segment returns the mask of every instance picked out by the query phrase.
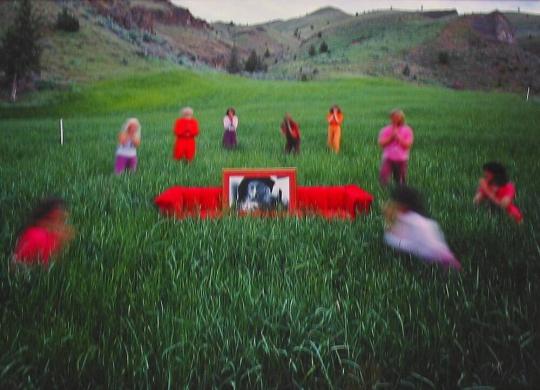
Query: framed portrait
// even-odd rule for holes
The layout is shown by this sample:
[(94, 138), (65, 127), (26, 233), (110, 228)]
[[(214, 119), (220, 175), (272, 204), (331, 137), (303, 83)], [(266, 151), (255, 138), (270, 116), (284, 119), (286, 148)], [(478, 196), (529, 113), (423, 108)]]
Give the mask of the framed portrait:
[(224, 209), (229, 209), (243, 214), (252, 213), (290, 212), (296, 209), (296, 168), (287, 168), (243, 169), (223, 169), (223, 193)]

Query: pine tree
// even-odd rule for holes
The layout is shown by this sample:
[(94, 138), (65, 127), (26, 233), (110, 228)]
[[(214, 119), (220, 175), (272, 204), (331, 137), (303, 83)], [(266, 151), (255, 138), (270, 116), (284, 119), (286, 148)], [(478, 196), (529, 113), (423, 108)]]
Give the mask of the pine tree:
[(40, 70), (40, 62), (41, 48), (38, 42), (41, 35), (41, 20), (35, 13), (32, 6), (31, 0), (19, 0), (18, 9), (13, 25), (9, 27), (5, 35), (2, 40), (0, 50), (1, 66), (7, 79), (11, 81), (12, 86), (11, 95), (11, 100), (15, 103), (17, 96), (17, 91), (19, 82), (27, 77), (31, 72)]
[(315, 46), (313, 45), (312, 45), (309, 47), (308, 54), (313, 57), (314, 55), (315, 57), (316, 51)]
[(252, 50), (245, 64), (245, 70), (248, 72), (252, 73), (258, 70), (260, 61), (259, 57), (257, 55), (255, 50)]
[(319, 51), (320, 53), (324, 53), (328, 52), (328, 46), (326, 42), (324, 41), (323, 41), (320, 46)]
[(227, 65), (227, 71), (232, 74), (238, 73), (241, 71), (241, 67), (239, 62), (239, 58), (237, 46), (233, 46), (231, 50), (231, 52), (229, 62)]

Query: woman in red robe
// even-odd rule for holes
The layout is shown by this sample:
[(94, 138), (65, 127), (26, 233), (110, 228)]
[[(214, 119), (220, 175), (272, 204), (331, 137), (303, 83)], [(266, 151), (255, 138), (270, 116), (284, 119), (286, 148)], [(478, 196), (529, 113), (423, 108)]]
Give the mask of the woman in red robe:
[(176, 138), (173, 154), (174, 160), (186, 160), (186, 162), (190, 162), (195, 158), (196, 148), (195, 137), (197, 137), (199, 133), (199, 125), (197, 120), (193, 116), (193, 109), (187, 107), (182, 109), (181, 114), (181, 118), (176, 119), (173, 131)]

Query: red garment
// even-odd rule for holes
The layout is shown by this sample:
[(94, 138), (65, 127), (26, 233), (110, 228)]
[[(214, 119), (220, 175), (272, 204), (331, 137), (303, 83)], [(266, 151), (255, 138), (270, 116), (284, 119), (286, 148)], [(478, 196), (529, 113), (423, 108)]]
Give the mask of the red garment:
[(197, 120), (193, 118), (181, 118), (176, 120), (174, 127), (174, 132), (176, 139), (173, 155), (176, 160), (186, 159), (188, 161), (192, 161), (195, 155), (196, 151), (195, 137), (197, 137), (199, 133), (199, 126)]
[(176, 141), (173, 155), (175, 160), (180, 160), (185, 159), (188, 161), (193, 161), (196, 151), (196, 146), (195, 139), (191, 138), (183, 139), (185, 138), (178, 138)]
[(515, 221), (519, 223), (523, 220), (523, 216), (521, 212), (517, 206), (513, 202), (516, 195), (516, 191), (514, 183), (509, 182), (504, 185), (500, 187), (495, 190), (495, 195), (496, 199), (500, 202), (505, 198), (509, 197), (511, 200), (510, 204), (506, 207), (506, 211)]
[(523, 217), (521, 212), (517, 206), (513, 202), (516, 195), (516, 191), (514, 183), (510, 182), (501, 187), (497, 189), (496, 193), (495, 193), (497, 200), (501, 201), (503, 199), (507, 197), (511, 197), (511, 203), (507, 206), (506, 210), (509, 215), (518, 223), (522, 221)]
[(39, 264), (46, 265), (49, 263), (51, 256), (55, 255), (61, 248), (62, 241), (57, 234), (42, 227), (30, 227), (25, 230), (18, 239), (14, 254), (15, 261), (27, 264)]
[(283, 121), (283, 122), (281, 126), (281, 131), (287, 136), (289, 136), (294, 139), (299, 139), (300, 137), (300, 131), (299, 126), (295, 121), (291, 120), (288, 121), (289, 125), (288, 127), (287, 125), (287, 121)]

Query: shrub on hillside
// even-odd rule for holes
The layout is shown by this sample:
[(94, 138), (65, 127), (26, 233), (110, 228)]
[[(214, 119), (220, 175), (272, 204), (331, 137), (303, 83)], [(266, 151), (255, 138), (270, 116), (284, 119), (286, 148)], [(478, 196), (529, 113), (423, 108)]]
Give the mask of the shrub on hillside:
[(263, 72), (267, 71), (267, 67), (261, 59), (257, 54), (255, 50), (251, 51), (250, 55), (245, 63), (245, 71), (249, 72), (250, 73), (263, 71)]
[(78, 32), (80, 28), (80, 24), (78, 18), (69, 12), (65, 6), (62, 11), (57, 15), (56, 25), (56, 29), (68, 32)]
[(315, 56), (316, 52), (315, 46), (313, 45), (312, 44), (309, 48), (308, 53), (311, 57)]
[(227, 65), (227, 70), (228, 72), (233, 74), (238, 73), (242, 70), (241, 69), (238, 50), (236, 46), (231, 47), (231, 52), (228, 64)]
[(323, 41), (320, 46), (319, 51), (320, 53), (324, 53), (328, 52), (328, 46), (326, 42), (324, 41)]
[(405, 77), (409, 77), (410, 75), (410, 68), (408, 64), (407, 63), (403, 69), (402, 73)]
[(438, 60), (440, 64), (444, 65), (448, 65), (449, 63), (450, 57), (448, 52), (446, 51), (440, 51), (438, 55)]

